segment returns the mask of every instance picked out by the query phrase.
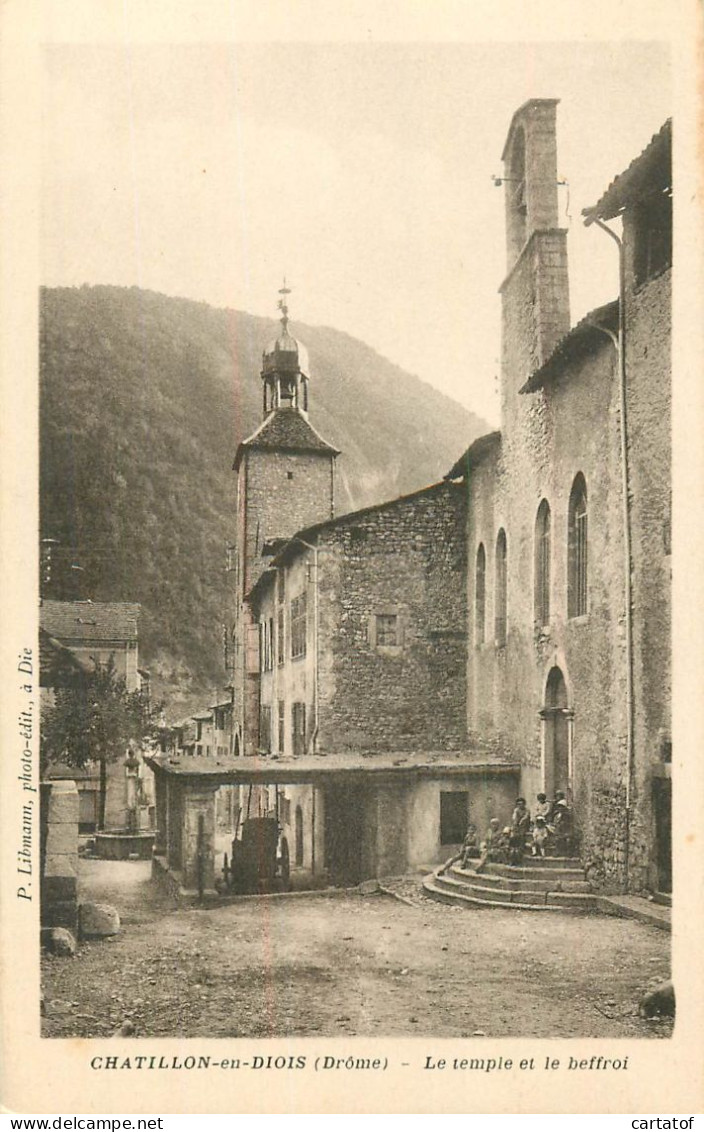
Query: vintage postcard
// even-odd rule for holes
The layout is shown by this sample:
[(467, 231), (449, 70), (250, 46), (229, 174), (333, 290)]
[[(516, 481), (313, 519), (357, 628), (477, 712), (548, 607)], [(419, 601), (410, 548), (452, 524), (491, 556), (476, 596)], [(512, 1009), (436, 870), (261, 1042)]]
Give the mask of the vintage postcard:
[(457, 4), (386, 0), (334, 7), (315, 2), (10, 3), (3, 6), (0, 141), (3, 441), (2, 1105), (14, 1113), (700, 1113), (703, 1095), (701, 647), (702, 25), (695, 4)]

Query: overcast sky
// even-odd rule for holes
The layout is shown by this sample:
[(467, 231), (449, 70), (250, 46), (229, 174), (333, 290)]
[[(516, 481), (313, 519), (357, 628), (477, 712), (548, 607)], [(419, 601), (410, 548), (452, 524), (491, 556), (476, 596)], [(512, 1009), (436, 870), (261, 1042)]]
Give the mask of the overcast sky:
[(580, 214), (643, 148), (671, 111), (667, 52), (659, 44), (363, 44), (129, 45), (55, 45), (45, 51), (42, 281), (50, 286), (101, 283), (138, 286), (261, 314), (273, 314), (283, 272), (291, 282), (291, 321), (325, 324), (354, 335), (495, 423), (500, 334), (498, 288), (505, 272), (502, 190), (492, 184), (512, 113), (528, 97), (558, 97), (559, 176), (570, 184), (560, 191), (561, 223), (568, 227), (573, 321), (617, 292), (617, 272), (612, 243), (595, 229), (584, 230)]

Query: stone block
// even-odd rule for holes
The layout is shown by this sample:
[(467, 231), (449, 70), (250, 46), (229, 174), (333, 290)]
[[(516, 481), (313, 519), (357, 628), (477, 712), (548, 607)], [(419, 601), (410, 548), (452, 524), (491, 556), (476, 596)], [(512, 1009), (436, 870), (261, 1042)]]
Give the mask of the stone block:
[(75, 875), (53, 875), (49, 876), (45, 874), (42, 883), (42, 901), (57, 902), (75, 901), (77, 894), (77, 879)]
[(76, 877), (78, 869), (78, 854), (72, 852), (64, 853), (52, 852), (47, 853), (44, 864), (44, 877), (62, 877), (69, 876)]
[(42, 930), (41, 935), (41, 941), (43, 946), (53, 954), (60, 956), (71, 957), (75, 955), (77, 946), (74, 934), (66, 928), (62, 927), (53, 927)]
[(101, 938), (118, 934), (120, 930), (120, 919), (117, 910), (110, 905), (85, 902), (79, 905), (79, 933), (82, 938)]
[(50, 822), (47, 831), (46, 854), (51, 855), (65, 853), (73, 853), (78, 854), (78, 823), (62, 823), (54, 824)]
[(676, 1012), (675, 1003), (675, 994), (672, 982), (667, 981), (658, 984), (641, 998), (638, 1010), (641, 1017), (650, 1018), (661, 1016), (674, 1017)]
[(42, 927), (64, 927), (69, 929), (73, 934), (77, 936), (77, 905), (75, 900), (68, 901), (44, 902), (41, 912)]
[(376, 879), (370, 879), (360, 883), (359, 890), (362, 895), (371, 895), (380, 892), (380, 882)]
[(78, 794), (76, 790), (71, 791), (56, 790), (64, 783), (57, 783), (52, 790), (49, 802), (48, 813), (48, 818), (50, 825), (59, 824), (78, 824), (79, 818), (79, 805)]

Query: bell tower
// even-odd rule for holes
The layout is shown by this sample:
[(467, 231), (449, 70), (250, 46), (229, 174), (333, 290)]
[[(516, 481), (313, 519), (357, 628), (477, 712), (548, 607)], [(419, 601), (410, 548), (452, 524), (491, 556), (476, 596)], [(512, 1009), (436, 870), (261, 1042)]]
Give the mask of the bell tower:
[(520, 107), (513, 116), (502, 156), (504, 176), (496, 181), (504, 184), (507, 263), (507, 274), (500, 288), (502, 299), (502, 417), (517, 411), (517, 391), (533, 370), (544, 362), (570, 327), (566, 229), (559, 227), (556, 122), (557, 99), (532, 99)]
[(289, 332), (288, 289), (285, 280), (278, 305), (281, 315), (279, 332), (263, 351), (261, 373), (263, 418), (258, 428), (237, 448), (234, 465), (237, 476), (237, 506), (235, 576), (235, 605), (232, 644), (235, 724), (240, 734), (240, 751), (244, 754), (255, 754), (259, 722), (259, 678), (258, 627), (252, 620), (246, 597), (279, 548), (298, 531), (334, 517), (335, 461), (340, 452), (314, 429), (308, 418), (310, 367), (307, 348)]

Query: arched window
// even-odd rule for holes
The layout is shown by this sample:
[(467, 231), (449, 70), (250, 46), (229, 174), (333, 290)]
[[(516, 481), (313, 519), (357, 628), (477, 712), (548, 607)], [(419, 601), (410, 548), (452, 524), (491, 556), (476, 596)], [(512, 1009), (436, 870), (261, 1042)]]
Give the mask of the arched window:
[(475, 575), (475, 638), (476, 644), (482, 644), (485, 640), (486, 590), (486, 556), (483, 543), (480, 543), (477, 551)]
[(547, 500), (543, 499), (538, 509), (535, 530), (535, 566), (534, 577), (535, 581), (534, 600), (535, 620), (538, 626), (548, 625), (550, 618), (551, 551), (551, 512)]
[(516, 131), (512, 146), (508, 177), (505, 187), (508, 197), (509, 206), (507, 212), (509, 261), (511, 265), (516, 261), (525, 243), (527, 231), (526, 170), (525, 137), (523, 128), (519, 127)]
[(497, 646), (505, 646), (507, 631), (507, 545), (505, 532), (503, 528), (498, 533), (496, 545), (495, 574), (495, 642)]
[(303, 814), (300, 804), (295, 811), (295, 862), (296, 866), (302, 866), (304, 854), (303, 833)]
[(586, 484), (583, 476), (580, 472), (575, 478), (570, 496), (568, 527), (568, 615), (573, 618), (586, 615), (588, 608), (588, 517)]

